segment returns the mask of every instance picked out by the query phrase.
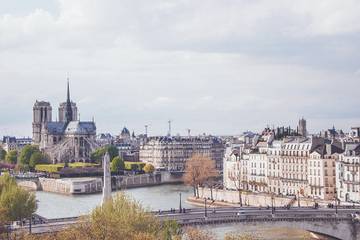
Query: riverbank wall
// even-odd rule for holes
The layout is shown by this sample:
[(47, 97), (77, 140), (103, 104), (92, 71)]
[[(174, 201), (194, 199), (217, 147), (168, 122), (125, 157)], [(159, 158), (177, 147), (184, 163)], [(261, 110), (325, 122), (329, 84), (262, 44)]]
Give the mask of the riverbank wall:
[(17, 181), (18, 186), (22, 187), (24, 189), (31, 191), (38, 191), (42, 190), (40, 183), (37, 179), (35, 180), (27, 180)]
[[(263, 207), (272, 206), (272, 200), (274, 206), (278, 207), (282, 207), (290, 205), (293, 206), (297, 206), (299, 205), (305, 207), (313, 207), (315, 204), (315, 202), (321, 206), (326, 206), (330, 203), (334, 203), (334, 202), (322, 200), (316, 200), (308, 198), (300, 198), (300, 202), (293, 196), (273, 196), (273, 198), (270, 194), (258, 193), (246, 192), (242, 192), (241, 197), (243, 206), (248, 206)], [(188, 201), (195, 204), (203, 204), (205, 198), (214, 200), (214, 204), (219, 203), (229, 206), (239, 206), (240, 199), (238, 191), (234, 191), (221, 189), (213, 189), (211, 194), (211, 189), (207, 188), (199, 188), (199, 198), (189, 198)]]
[(116, 190), (133, 188), (151, 186), (158, 185), (162, 184), (162, 181), (161, 174), (144, 174), (140, 175), (120, 176), (116, 176), (112, 177), (112, 188)]
[[(102, 192), (103, 184), (103, 179), (100, 177), (85, 177), (83, 178), (64, 178), (60, 179), (50, 178), (41, 178), (23, 181), (19, 181), (18, 184), (25, 189), (33, 191), (41, 191), (57, 193), (66, 195), (77, 194), (90, 194)], [(169, 173), (165, 172), (158, 172), (151, 174), (132, 175), (116, 176), (112, 176), (111, 183), (112, 181), (112, 189), (115, 190), (143, 187), (154, 186), (164, 184), (174, 184), (183, 182), (181, 176), (173, 176)]]

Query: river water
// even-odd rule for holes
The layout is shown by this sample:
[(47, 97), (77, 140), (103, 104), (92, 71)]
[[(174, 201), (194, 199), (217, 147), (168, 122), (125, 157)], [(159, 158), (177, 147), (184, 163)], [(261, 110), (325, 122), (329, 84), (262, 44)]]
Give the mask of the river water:
[[(102, 196), (101, 194), (69, 196), (38, 191), (40, 192), (36, 192), (36, 196), (38, 203), (38, 214), (47, 218), (57, 218), (72, 217), (90, 213), (96, 206), (100, 205)], [(163, 185), (151, 187), (141, 188), (122, 190), (141, 204), (145, 207), (151, 210), (168, 210), (172, 208), (179, 209), (180, 194), (181, 192), (182, 200), (182, 206), (186, 208), (193, 208), (193, 206), (185, 202), (185, 199), (193, 193), (191, 188), (183, 185)], [(238, 224), (231, 225), (223, 225), (207, 227), (206, 229), (214, 233), (219, 239), (223, 239), (224, 235), (234, 232), (234, 233), (249, 234), (257, 239), (274, 240), (289, 240), (312, 239), (329, 239), (327, 238), (318, 238), (313, 236), (309, 233), (301, 230), (285, 229), (265, 229), (256, 227), (250, 228), (241, 228)]]
[[(84, 195), (73, 195), (69, 196), (39, 191), (40, 192), (36, 192), (36, 198), (38, 202), (38, 208), (37, 212), (38, 214), (47, 218), (57, 218), (72, 217), (87, 214), (97, 206), (101, 204), (102, 194)], [(140, 202), (143, 206), (152, 210), (169, 210), (173, 208), (179, 209), (180, 196), (180, 192), (182, 196), (182, 206), (186, 208), (194, 207), (185, 202), (185, 199), (192, 194), (191, 188), (183, 185), (163, 185), (151, 187), (130, 189), (124, 190), (129, 196)], [(116, 191), (112, 194), (115, 195)]]

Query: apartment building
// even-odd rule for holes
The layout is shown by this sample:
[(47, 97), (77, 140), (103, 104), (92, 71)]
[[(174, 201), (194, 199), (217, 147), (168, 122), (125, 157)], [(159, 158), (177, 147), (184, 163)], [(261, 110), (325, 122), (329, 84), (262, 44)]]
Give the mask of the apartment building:
[(211, 136), (202, 136), (200, 137), (157, 137), (149, 138), (147, 142), (140, 146), (140, 161), (154, 165), (158, 169), (162, 169), (170, 171), (177, 171), (181, 172), (185, 170), (186, 161), (195, 154), (206, 156), (214, 160), (217, 169), (220, 170), (223, 168), (223, 162), (225, 150), (225, 146), (220, 138)]
[(314, 149), (310, 155), (308, 167), (308, 178), (309, 190), (308, 195), (313, 198), (323, 199), (328, 200), (333, 200), (336, 195), (336, 162), (339, 158), (340, 154), (344, 152), (341, 148), (333, 144), (320, 144)]
[(240, 175), (242, 182), (242, 188), (255, 192), (260, 192), (273, 193), (279, 195), (286, 195), (317, 198), (329, 200), (334, 198), (336, 193), (335, 182), (335, 163), (343, 150), (337, 145), (317, 137), (308, 137), (295, 136), (287, 137), (281, 140), (275, 140), (270, 137), (259, 137), (256, 144), (243, 148), (233, 148), (233, 151), (227, 150), (226, 156), (224, 162), (224, 186), (229, 189), (234, 189), (234, 185), (231, 180), (232, 176)]
[(338, 160), (336, 162), (336, 184), (338, 199), (342, 201), (351, 202), (356, 202), (360, 203), (360, 144), (358, 143), (346, 144), (344, 153), (340, 155)]

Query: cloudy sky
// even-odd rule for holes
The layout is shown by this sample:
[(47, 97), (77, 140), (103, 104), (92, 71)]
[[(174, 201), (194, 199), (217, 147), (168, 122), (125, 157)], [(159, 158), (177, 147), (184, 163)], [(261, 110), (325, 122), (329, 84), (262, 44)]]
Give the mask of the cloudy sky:
[(124, 125), (138, 133), (143, 132), (144, 124), (150, 124), (150, 134), (165, 134), (167, 130), (167, 120), (172, 119), (174, 132), (184, 134), (188, 127), (194, 133), (233, 134), (248, 130), (259, 130), (268, 125), (296, 125), (298, 118), (305, 116), (311, 132), (334, 126), (348, 130), (351, 125), (360, 125), (359, 95), (360, 79), (360, 0), (306, 0), (298, 1), (278, 0), (274, 1), (262, 0), (62, 0), (0, 0), (0, 135), (31, 135), (32, 107), (36, 99), (51, 101), (54, 111), (66, 96), (66, 78), (69, 73), (73, 101), (77, 102), (83, 120), (95, 118), (99, 132), (119, 133)]

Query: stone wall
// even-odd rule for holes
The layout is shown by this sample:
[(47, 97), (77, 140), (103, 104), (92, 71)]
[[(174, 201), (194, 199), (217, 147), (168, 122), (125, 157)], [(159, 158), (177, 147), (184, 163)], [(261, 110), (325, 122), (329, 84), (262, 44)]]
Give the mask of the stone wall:
[(27, 190), (34, 191), (42, 190), (41, 189), (41, 187), (38, 181), (18, 181), (17, 185)]
[(140, 187), (157, 185), (162, 184), (162, 179), (160, 174), (144, 174), (142, 175), (122, 176), (115, 176), (115, 183), (113, 182), (112, 184), (114, 189), (122, 189)]
[[(35, 180), (27, 181), (19, 181), (19, 185), (27, 189), (34, 190), (34, 191), (41, 190), (48, 192), (51, 192), (69, 195), (70, 194), (87, 194), (101, 192), (103, 185), (102, 181), (103, 179), (99, 177), (97, 178), (64, 178), (60, 179), (46, 178), (40, 178)], [(112, 176), (112, 189), (115, 190), (131, 188), (151, 186), (163, 184), (177, 183), (181, 182), (181, 176), (174, 176), (169, 173), (165, 172), (149, 174), (136, 175), (120, 176)]]
[[(271, 206), (271, 195), (268, 194), (244, 192), (242, 195), (242, 201), (243, 205), (254, 206), (260, 207)], [(221, 189), (213, 189), (213, 198), (215, 201), (232, 203), (237, 205), (239, 202), (239, 195), (238, 191), (225, 190)], [(294, 206), (298, 206), (298, 201), (294, 201), (294, 197), (279, 196), (275, 196), (274, 199), (274, 206), (278, 207), (282, 207), (290, 204)], [(211, 198), (211, 192), (209, 188), (200, 188), (199, 191), (200, 198)], [(314, 206), (315, 203), (313, 199), (301, 198), (299, 205), (309, 207)], [(316, 200), (317, 204), (326, 206), (326, 205), (331, 202), (322, 200)]]
[(41, 178), (39, 180), (43, 191), (47, 192), (51, 192), (63, 194), (71, 194), (70, 190), (71, 186), (70, 182), (64, 181), (60, 179)]

